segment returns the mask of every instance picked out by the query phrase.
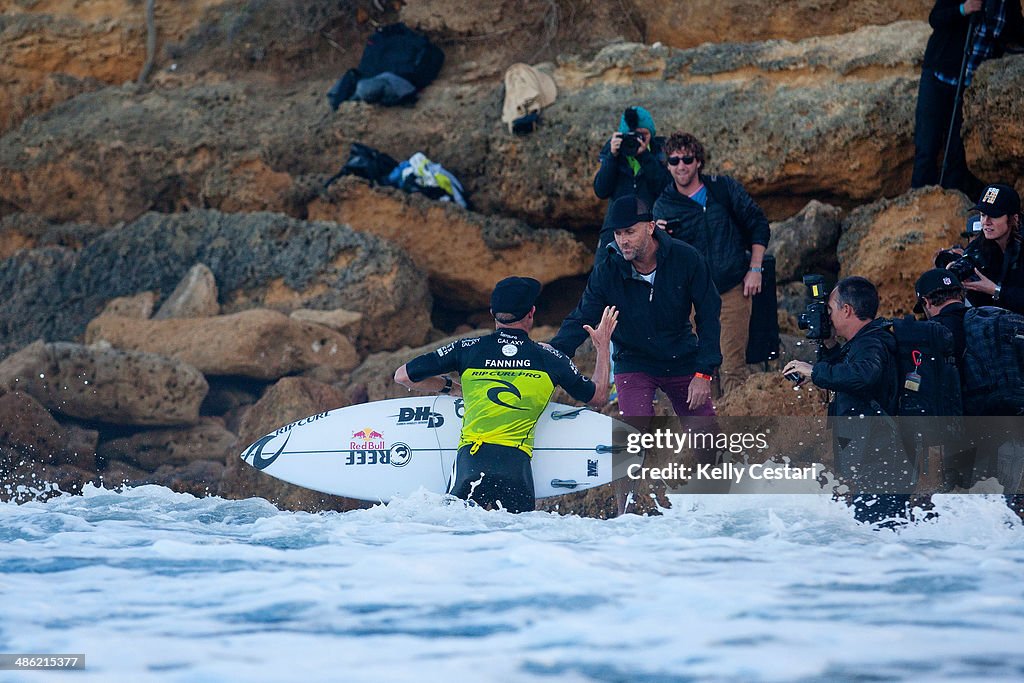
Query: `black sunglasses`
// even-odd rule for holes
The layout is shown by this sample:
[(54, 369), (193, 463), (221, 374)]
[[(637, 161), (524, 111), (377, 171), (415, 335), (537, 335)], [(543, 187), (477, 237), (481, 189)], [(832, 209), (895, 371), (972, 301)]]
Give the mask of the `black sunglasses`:
[(696, 157), (691, 155), (685, 156), (669, 156), (667, 160), (669, 165), (674, 166), (678, 165), (681, 161), (684, 164), (689, 165), (693, 163), (696, 159)]

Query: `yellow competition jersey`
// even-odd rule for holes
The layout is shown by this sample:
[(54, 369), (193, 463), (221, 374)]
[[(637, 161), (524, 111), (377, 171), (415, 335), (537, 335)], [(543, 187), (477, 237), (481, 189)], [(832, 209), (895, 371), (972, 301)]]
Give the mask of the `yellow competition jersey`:
[(448, 372), (460, 372), (465, 408), (460, 445), (485, 443), (516, 447), (532, 456), (536, 424), (545, 409), (555, 386), (561, 386), (576, 400), (586, 402), (593, 398), (596, 388), (592, 382), (581, 374), (569, 358), (560, 352), (543, 347), (531, 340), (524, 330), (502, 328), (490, 335), (459, 340), (410, 361), (406, 367), (411, 380), (418, 381)]

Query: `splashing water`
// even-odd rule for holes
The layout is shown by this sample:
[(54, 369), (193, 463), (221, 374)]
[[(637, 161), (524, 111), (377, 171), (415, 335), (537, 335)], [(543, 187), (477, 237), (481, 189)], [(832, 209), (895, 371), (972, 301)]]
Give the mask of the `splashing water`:
[(997, 496), (937, 497), (938, 519), (890, 532), (854, 523), (850, 510), (820, 495), (673, 496), (674, 507), (659, 518), (626, 517), (604, 521), (536, 512), (519, 516), (470, 508), (424, 493), (368, 510), (317, 514), (282, 512), (263, 500), (198, 499), (153, 485), (117, 493), (95, 488), (42, 503), (0, 504), (0, 653), (85, 653), (86, 670), (70, 674), (0, 671), (0, 680), (152, 681), (512, 681), (865, 680), (867, 673), (887, 680), (1024, 678), (1024, 528)]

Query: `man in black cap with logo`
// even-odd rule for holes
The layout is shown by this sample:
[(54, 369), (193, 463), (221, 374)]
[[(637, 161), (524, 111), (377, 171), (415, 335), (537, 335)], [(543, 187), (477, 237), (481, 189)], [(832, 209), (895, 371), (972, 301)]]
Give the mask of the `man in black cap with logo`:
[[(550, 345), (571, 357), (587, 336), (587, 326), (597, 322), (608, 305), (618, 308), (622, 323), (614, 333), (616, 376), (620, 412), (626, 416), (652, 416), (656, 388), (665, 392), (678, 416), (714, 416), (710, 385), (716, 368), (721, 364), (719, 315), (721, 302), (705, 260), (693, 247), (670, 237), (665, 231), (656, 229), (648, 206), (636, 196), (625, 196), (613, 201), (606, 224), (614, 233), (614, 239), (600, 255), (578, 306), (565, 320)], [(689, 322), (693, 309), (696, 333)]]
[(957, 359), (963, 359), (965, 347), (964, 316), (967, 309), (964, 300), (964, 288), (958, 277), (948, 269), (936, 268), (924, 272), (915, 284), (915, 292), (917, 299), (914, 311), (925, 315), (927, 319), (940, 323), (951, 333), (954, 343), (954, 354)]
[[(600, 409), (608, 400), (609, 341), (619, 316), (613, 305), (603, 308), (596, 328), (585, 326), (597, 352), (594, 382), (582, 375), (569, 358), (555, 350), (532, 341), (528, 335), (534, 324), (535, 302), (542, 285), (533, 278), (509, 277), (496, 284), (491, 297), (491, 312), (495, 320), (496, 332), (487, 336), (465, 338), (418, 357), (399, 367), (394, 379), (405, 387), (448, 394), (460, 390), (466, 403), (459, 448), (447, 492), (490, 508), (499, 507), (514, 513), (535, 509), (535, 494), (531, 465), (535, 428), (556, 386), (562, 386), (571, 397)], [(446, 373), (458, 373), (461, 382), (457, 384)]]

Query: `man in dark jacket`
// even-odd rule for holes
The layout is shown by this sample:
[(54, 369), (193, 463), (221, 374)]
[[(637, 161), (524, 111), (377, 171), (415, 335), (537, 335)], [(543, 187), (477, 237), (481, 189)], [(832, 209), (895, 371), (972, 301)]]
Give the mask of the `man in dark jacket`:
[(924, 55), (915, 116), (915, 154), (911, 188), (939, 184), (940, 176), (938, 162), (946, 148), (946, 139), (953, 118), (952, 135), (942, 186), (959, 189), (972, 196), (981, 184), (968, 170), (961, 136), (962, 118), (962, 102), (957, 102), (956, 93), (969, 32), (973, 24), (979, 25), (972, 39), (963, 87), (969, 87), (974, 72), (983, 60), (998, 55), (1000, 39), (1006, 25), (1006, 9), (1004, 3), (994, 3), (993, 12), (987, 12), (984, 0), (937, 0), (928, 18), (933, 31), (928, 41)]
[[(618, 129), (605, 144), (600, 153), (600, 166), (593, 183), (594, 191), (598, 199), (610, 199), (601, 231), (597, 259), (599, 260), (605, 246), (614, 240), (609, 225), (610, 208), (615, 199), (629, 195), (637, 196), (650, 207), (669, 180), (660, 139), (655, 137), (656, 130), (653, 118), (646, 108), (634, 106), (626, 109), (620, 120)], [(631, 134), (637, 136), (627, 140), (623, 137)]]
[(655, 203), (653, 213), (657, 223), (673, 237), (688, 243), (705, 257), (721, 299), (721, 346), (723, 361), (720, 372), (721, 388), (724, 394), (741, 385), (748, 375), (746, 356), (753, 296), (761, 291), (763, 257), (770, 238), (770, 226), (765, 214), (738, 182), (727, 176), (705, 176), (700, 172), (705, 162), (705, 147), (692, 134), (677, 132), (670, 137), (665, 145), (672, 182), (667, 185)]
[[(854, 498), (855, 517), (862, 521), (876, 521), (903, 514), (915, 469), (907, 462), (891, 416), (896, 415), (899, 392), (895, 336), (887, 329), (886, 321), (876, 318), (879, 302), (877, 290), (872, 283), (861, 277), (848, 277), (839, 281), (830, 295), (828, 304), (833, 334), (823, 345), (819, 361), (813, 364), (796, 360), (790, 361), (782, 371), (786, 374), (795, 373), (832, 393), (828, 413), (831, 418), (836, 472), (861, 493)], [(840, 347), (836, 335), (848, 340)]]
[[(669, 237), (665, 232), (654, 227), (648, 207), (636, 197), (628, 196), (614, 201), (608, 218), (616, 240), (601, 253), (578, 306), (566, 319), (550, 345), (571, 357), (587, 336), (584, 326), (597, 324), (606, 305), (619, 308), (619, 323), (612, 337), (620, 411), (627, 416), (653, 416), (653, 401), (656, 388), (666, 392), (678, 416), (714, 416), (710, 384), (715, 368), (720, 364), (719, 323), (720, 299), (704, 260), (692, 247)], [(690, 325), (690, 310), (695, 310), (696, 335)]]

